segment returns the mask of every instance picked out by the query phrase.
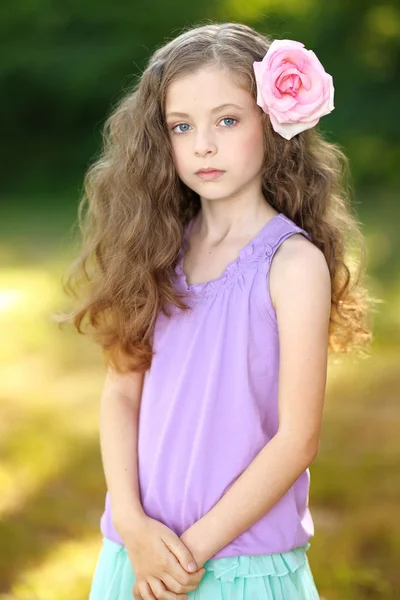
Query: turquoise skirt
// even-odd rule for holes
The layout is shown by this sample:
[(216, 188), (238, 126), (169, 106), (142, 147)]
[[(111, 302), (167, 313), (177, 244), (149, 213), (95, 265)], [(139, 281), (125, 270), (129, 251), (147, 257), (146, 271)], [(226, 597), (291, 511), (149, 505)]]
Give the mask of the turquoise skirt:
[[(189, 600), (319, 600), (319, 595), (315, 584), (306, 553), (310, 546), (309, 544), (284, 553), (246, 556), (228, 557), (207, 560), (203, 566), (206, 571), (197, 589), (187, 593)], [(89, 600), (134, 600), (132, 591), (135, 581), (135, 576), (125, 547), (103, 537), (103, 543), (93, 577)]]

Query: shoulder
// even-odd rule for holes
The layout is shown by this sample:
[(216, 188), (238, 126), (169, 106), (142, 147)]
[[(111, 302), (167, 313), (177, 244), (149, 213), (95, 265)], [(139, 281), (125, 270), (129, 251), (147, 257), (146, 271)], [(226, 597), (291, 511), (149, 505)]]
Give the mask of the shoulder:
[(301, 233), (294, 233), (284, 240), (276, 251), (270, 269), (270, 291), (272, 303), (275, 309), (279, 303), (284, 301), (290, 296), (299, 294), (305, 290), (310, 294), (317, 295), (321, 301), (331, 302), (331, 279), (328, 265), (324, 253)]

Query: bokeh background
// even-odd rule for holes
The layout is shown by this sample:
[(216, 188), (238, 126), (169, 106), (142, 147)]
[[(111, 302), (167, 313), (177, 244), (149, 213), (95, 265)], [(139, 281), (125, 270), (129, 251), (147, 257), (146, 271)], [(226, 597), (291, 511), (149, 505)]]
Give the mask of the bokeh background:
[(101, 127), (113, 104), (128, 90), (156, 47), (189, 25), (215, 21), (242, 21), (274, 37), (298, 39), (315, 52), (334, 80), (336, 109), (319, 123), (327, 138), (341, 145), (349, 157), (352, 176), (353, 200), (368, 247), (368, 285), (372, 295), (383, 299), (372, 318), (374, 334), (370, 358), (361, 359), (353, 355), (330, 357), (324, 426), (320, 454), (311, 468), (312, 484), (310, 499), (316, 530), (308, 556), (322, 597), (326, 600), (347, 600), (400, 598), (399, 440), (400, 410), (400, 197), (400, 118), (400, 7), (398, 1), (344, 0), (205, 0), (191, 3), (184, 0), (116, 0), (112, 3), (101, 0), (3, 0), (0, 12), (1, 57), (0, 61), (1, 177), (0, 208), (0, 402), (0, 600), (83, 600), (87, 597), (101, 542), (99, 523), (104, 504), (105, 486), (98, 440), (98, 405), (105, 372), (100, 351), (71, 328), (59, 330), (49, 315), (66, 305), (61, 288), (61, 274), (74, 256), (76, 211), (85, 170), (100, 149)]

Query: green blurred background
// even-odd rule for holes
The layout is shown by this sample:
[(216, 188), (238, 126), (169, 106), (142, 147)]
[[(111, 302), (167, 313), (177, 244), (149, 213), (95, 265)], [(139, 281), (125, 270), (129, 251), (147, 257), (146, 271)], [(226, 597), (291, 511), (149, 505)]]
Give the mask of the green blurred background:
[(398, 1), (342, 0), (225, 0), (196, 2), (149, 0), (145, 2), (90, 0), (6, 0), (0, 8), (0, 34), (2, 42), (0, 78), (1, 157), (0, 274), (0, 407), (0, 600), (85, 600), (101, 544), (99, 526), (105, 491), (98, 439), (98, 405), (105, 374), (100, 350), (70, 328), (61, 331), (51, 322), (50, 314), (66, 306), (59, 280), (74, 253), (76, 211), (85, 170), (101, 148), (101, 127), (113, 104), (128, 90), (155, 47), (188, 26), (212, 21), (242, 21), (273, 37), (297, 39), (315, 51), (335, 84), (335, 110), (319, 124), (328, 139), (340, 144), (350, 158), (354, 203), (368, 247), (368, 284), (371, 294), (384, 300), (372, 317), (374, 336), (369, 359), (360, 359), (353, 355), (330, 357), (325, 415), (320, 454), (311, 469), (312, 483), (310, 499), (316, 530), (308, 556), (322, 597), (326, 600), (347, 600), (400, 598), (399, 442), (400, 408), (400, 244), (399, 240), (400, 126), (400, 7)]

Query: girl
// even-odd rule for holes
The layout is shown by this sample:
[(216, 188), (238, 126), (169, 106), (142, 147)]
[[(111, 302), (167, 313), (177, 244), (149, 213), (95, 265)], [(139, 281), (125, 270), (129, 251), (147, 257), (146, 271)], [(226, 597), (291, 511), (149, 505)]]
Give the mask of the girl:
[[(244, 24), (225, 23), (191, 28), (156, 51), (132, 93), (122, 100), (106, 122), (104, 152), (87, 173), (79, 214), (84, 246), (65, 289), (87, 280), (83, 302), (69, 317), (80, 332), (83, 319), (88, 317), (88, 330), (104, 350), (108, 369), (100, 406), (100, 443), (108, 491), (101, 521), (103, 544), (92, 582), (90, 600), (226, 600), (311, 600), (319, 598), (306, 554), (315, 529), (308, 505), (309, 467), (317, 455), (325, 392), (328, 348), (342, 352), (369, 344), (371, 335), (366, 323), (368, 295), (362, 283), (363, 259), (350, 271), (346, 243), (356, 241), (364, 252), (364, 242), (343, 186), (344, 155), (338, 147), (325, 141), (315, 128), (320, 117), (333, 111), (333, 83), (314, 53), (295, 40), (270, 40)], [(83, 203), (88, 200), (88, 211), (83, 218)]]

